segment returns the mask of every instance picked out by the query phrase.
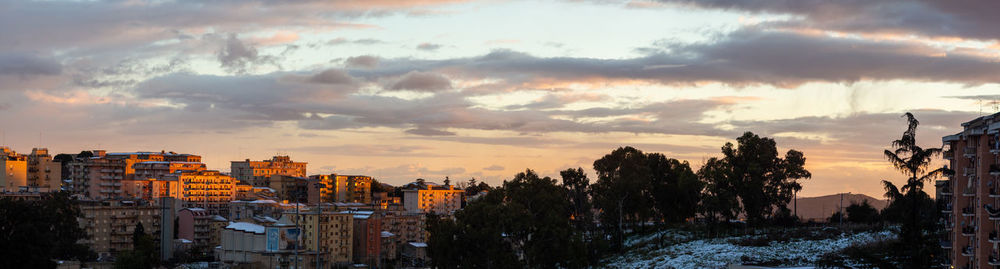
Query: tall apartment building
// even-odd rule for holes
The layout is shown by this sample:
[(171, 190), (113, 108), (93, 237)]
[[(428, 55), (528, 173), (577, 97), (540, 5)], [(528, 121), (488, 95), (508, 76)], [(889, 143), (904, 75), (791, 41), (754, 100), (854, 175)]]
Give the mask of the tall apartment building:
[(381, 266), (381, 260), (380, 256), (382, 253), (381, 248), (382, 244), (381, 240), (382, 236), (382, 220), (381, 216), (370, 211), (365, 211), (361, 212), (355, 212), (353, 217), (354, 221), (353, 252), (354, 263), (359, 263), (366, 264), (376, 269)]
[(72, 190), (76, 193), (92, 199), (101, 199), (118, 198), (127, 196), (124, 192), (126, 180), (134, 180), (135, 174), (135, 164), (145, 162), (200, 162), (201, 156), (186, 154), (179, 154), (171, 152), (142, 152), (108, 153), (102, 150), (93, 150), (94, 157), (86, 158), (77, 158), (70, 166), (68, 178), (72, 181)]
[(21, 186), (26, 186), (28, 181), (27, 168), (28, 164), (27, 157), (18, 153), (7, 147), (0, 147), (0, 164), (3, 168), (3, 172), (0, 176), (0, 191), (4, 191), (11, 192), (18, 191)]
[(144, 203), (140, 201), (111, 201), (99, 202), (92, 201), (83, 203), (80, 207), (83, 217), (77, 221), (89, 236), (82, 242), (87, 245), (101, 257), (113, 256), (122, 251), (132, 250), (133, 246), (132, 237), (136, 224), (141, 223), (146, 234), (150, 235), (157, 241), (161, 240), (160, 236), (161, 222), (160, 215), (161, 211), (160, 207)]
[(235, 191), (236, 180), (229, 176), (213, 170), (204, 170), (200, 171), (178, 171), (165, 176), (162, 181), (169, 181), (169, 190), (153, 190), (161, 194), (165, 193), (181, 201), (182, 207), (189, 208), (204, 208), (209, 214), (213, 215), (228, 216), (229, 203), (235, 199), (236, 192)]
[(416, 186), (414, 188), (403, 190), (403, 201), (406, 212), (413, 213), (428, 213), (433, 212), (440, 215), (450, 215), (455, 211), (461, 209), (461, 203), (464, 190), (456, 189), (451, 185), (444, 186), (431, 184), (423, 185), (411, 184)]
[(274, 156), (271, 160), (257, 161), (252, 161), (248, 159), (244, 161), (231, 161), (231, 175), (242, 182), (251, 184), (255, 187), (268, 187), (271, 175), (283, 175), (295, 177), (306, 177), (306, 162), (292, 162), (289, 156)]
[(152, 201), (157, 197), (164, 197), (171, 196), (162, 192), (170, 188), (166, 185), (171, 183), (171, 181), (162, 180), (168, 175), (180, 171), (203, 171), (207, 169), (205, 164), (198, 162), (160, 161), (151, 161), (133, 164), (133, 169), (134, 173), (131, 180), (123, 180), (124, 192), (130, 197), (140, 198)]
[(309, 178), (317, 180), (321, 184), (320, 195), (322, 201), (331, 202), (362, 203), (367, 204), (372, 202), (371, 190), (372, 178), (368, 176), (358, 175), (346, 175), (331, 174), (327, 175), (313, 175)]
[(948, 175), (948, 180), (938, 185), (938, 199), (943, 200), (942, 221), (947, 229), (947, 234), (940, 244), (948, 253), (948, 268), (992, 268), (1000, 265), (1000, 250), (997, 246), (1000, 240), (1000, 165), (1000, 113), (981, 117), (962, 124), (964, 130), (958, 134), (942, 137), (945, 149), (943, 154), (955, 173)]
[(346, 265), (352, 263), (354, 230), (353, 221), (353, 215), (349, 213), (323, 210), (321, 214), (317, 207), (300, 209), (298, 213), (294, 211), (284, 211), (283, 216), (292, 223), (298, 218), (298, 225), (302, 230), (303, 251), (318, 253), (322, 264), (331, 265)]
[(54, 191), (59, 191), (62, 184), (61, 163), (53, 160), (52, 155), (49, 154), (47, 148), (33, 148), (31, 153), (27, 157), (28, 164), (27, 169), (27, 185), (33, 187), (38, 187)]

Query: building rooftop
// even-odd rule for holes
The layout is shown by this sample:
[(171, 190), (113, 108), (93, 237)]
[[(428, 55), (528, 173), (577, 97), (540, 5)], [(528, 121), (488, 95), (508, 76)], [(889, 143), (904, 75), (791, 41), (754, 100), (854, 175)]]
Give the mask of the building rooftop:
[(233, 230), (249, 232), (259, 234), (265, 234), (265, 227), (257, 224), (242, 222), (231, 222), (225, 229), (231, 229)]

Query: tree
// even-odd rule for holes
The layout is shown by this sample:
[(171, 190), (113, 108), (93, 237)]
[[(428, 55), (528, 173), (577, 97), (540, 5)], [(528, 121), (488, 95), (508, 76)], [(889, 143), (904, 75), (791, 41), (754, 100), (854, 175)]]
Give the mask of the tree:
[(549, 177), (541, 178), (533, 171), (527, 170), (492, 191), (483, 198), (472, 202), (465, 208), (455, 213), (454, 220), (434, 216), (428, 218), (429, 244), (429, 253), (436, 268), (581, 268), (587, 265), (586, 245), (570, 224), (570, 203), (566, 198), (566, 191)]
[(606, 233), (610, 234), (616, 249), (621, 250), (623, 246), (625, 225), (648, 219), (652, 216), (653, 201), (649, 198), (648, 185), (650, 173), (645, 158), (645, 154), (639, 150), (632, 147), (621, 147), (594, 162), (594, 169), (597, 173), (598, 180), (592, 187), (592, 191), (595, 207), (601, 209), (600, 221)]
[(8, 198), (0, 198), (0, 268), (56, 268), (55, 260), (71, 260), (88, 261), (93, 259), (97, 256), (84, 245), (77, 243), (88, 236), (78, 223), (77, 218), (82, 217), (82, 213), (73, 203), (68, 193), (64, 192), (56, 192), (48, 195), (39, 201), (19, 201)]
[(133, 249), (119, 254), (115, 261), (114, 266), (115, 269), (126, 269), (149, 268), (155, 267), (158, 263), (158, 261), (155, 243), (153, 237), (145, 233), (141, 222), (136, 224), (132, 234), (133, 242)]
[(845, 209), (847, 214), (847, 221), (854, 223), (873, 223), (877, 221), (879, 211), (869, 204), (868, 199), (862, 201), (862, 203), (853, 203)]
[(84, 150), (85, 151), (82, 151), (78, 154), (77, 154), (76, 158), (80, 159), (85, 158), (89, 158), (94, 157), (94, 155), (92, 151), (88, 151)]
[(931, 181), (949, 172), (948, 168), (929, 169), (933, 157), (941, 153), (941, 148), (922, 148), (916, 144), (916, 132), (919, 122), (911, 113), (907, 112), (903, 115), (907, 120), (907, 128), (900, 138), (891, 142), (894, 149), (883, 151), (884, 155), (893, 166), (907, 177), (906, 183), (900, 188), (887, 180), (881, 181), (886, 191), (885, 197), (891, 199), (885, 215), (900, 223), (899, 237), (902, 245), (909, 250), (906, 266), (912, 268), (926, 268), (932, 264), (934, 255), (939, 249), (932, 238), (925, 235), (932, 232), (936, 213), (933, 200), (923, 190), (924, 182)]
[(717, 223), (721, 221), (728, 221), (736, 218), (740, 211), (736, 183), (731, 175), (732, 169), (726, 160), (712, 157), (698, 170), (698, 177), (704, 181), (706, 186), (703, 193), (701, 203), (699, 208), (703, 216), (707, 218), (710, 223)]
[(562, 179), (562, 186), (566, 191), (568, 199), (570, 202), (570, 208), (572, 222), (578, 231), (588, 232), (592, 230), (593, 222), (593, 217), (592, 206), (589, 195), (590, 183), (589, 179), (582, 168), (571, 168), (560, 172)]
[(697, 206), (701, 198), (701, 193), (705, 184), (699, 180), (687, 161), (681, 161), (669, 158), (659, 153), (651, 153), (646, 156), (651, 175), (649, 184), (656, 208), (659, 214), (666, 222), (675, 223), (694, 217), (697, 212)]
[[(784, 158), (779, 157), (775, 141), (771, 138), (761, 137), (751, 132), (747, 132), (737, 138), (737, 145), (726, 143), (722, 148), (723, 158), (712, 160), (708, 170), (703, 167), (703, 179), (709, 187), (707, 193), (711, 213), (731, 218), (733, 214), (719, 207), (738, 204), (739, 212), (744, 213), (749, 223), (758, 224), (772, 217), (788, 215), (787, 205), (801, 186), (797, 180), (811, 178), (811, 173), (804, 168), (806, 159), (803, 153), (793, 149), (786, 152)], [(730, 188), (731, 192), (723, 188)]]

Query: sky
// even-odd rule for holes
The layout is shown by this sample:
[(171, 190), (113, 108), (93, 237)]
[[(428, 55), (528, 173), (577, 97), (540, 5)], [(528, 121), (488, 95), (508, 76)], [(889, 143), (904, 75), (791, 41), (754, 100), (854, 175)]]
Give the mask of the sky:
[(697, 170), (708, 158), (721, 156), (720, 147), (747, 131), (776, 139), (780, 151), (795, 149), (804, 152), (812, 178), (803, 182), (802, 197), (849, 192), (881, 197), (881, 180), (905, 182), (880, 154), (905, 128), (904, 112), (913, 112), (921, 123), (916, 141), (926, 147), (941, 147), (941, 137), (961, 131), (960, 123), (997, 111), (1000, 91), (1000, 21), (1000, 2), (911, 0), (857, 1), (788, 0), (538, 1), (384, 0), (354, 1), (143, 1), (0, 1), (0, 143), (25, 153), (35, 146), (66, 153), (95, 149), (114, 151), (172, 151), (202, 155), (209, 168), (228, 171), (230, 160), (267, 159), (279, 153), (308, 163), (309, 173), (365, 174), (397, 186), (421, 177), (431, 181), (478, 179), (495, 185), (528, 168), (550, 177), (567, 168), (591, 168), (593, 161), (623, 145), (684, 160)]

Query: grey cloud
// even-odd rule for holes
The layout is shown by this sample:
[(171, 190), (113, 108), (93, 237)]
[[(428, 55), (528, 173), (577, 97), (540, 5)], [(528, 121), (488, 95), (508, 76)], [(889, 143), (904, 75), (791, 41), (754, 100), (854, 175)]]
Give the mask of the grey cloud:
[(384, 60), (379, 68), (371, 70), (356, 70), (351, 74), (362, 77), (383, 77), (415, 72), (447, 71), (448, 75), (457, 79), (502, 79), (507, 87), (520, 87), (523, 82), (540, 81), (575, 81), (595, 79), (645, 80), (665, 84), (687, 85), (709, 81), (735, 85), (769, 84), (781, 87), (793, 87), (810, 82), (848, 83), (864, 80), (901, 80), (947, 82), (977, 84), (1000, 82), (1000, 63), (993, 60), (960, 53), (951, 53), (940, 49), (913, 43), (799, 35), (794, 33), (745, 28), (709, 43), (682, 44), (670, 43), (664, 44), (659, 53), (628, 59), (604, 59), (561, 57), (544, 58), (507, 50), (500, 50), (478, 57), (441, 60), (420, 60), (402, 59)]
[(379, 63), (380, 59), (374, 56), (365, 55), (361, 56), (350, 57), (345, 60), (345, 65), (350, 68), (372, 68), (376, 67)]
[(415, 129), (409, 129), (405, 131), (407, 133), (416, 135), (427, 136), (451, 136), (456, 134), (453, 132), (446, 131), (434, 129), (424, 128), (417, 128)]
[(404, 75), (394, 83), (387, 88), (390, 90), (408, 90), (430, 92), (434, 92), (452, 89), (451, 80), (439, 74), (434, 73), (414, 71)]
[(33, 55), (21, 53), (0, 53), (0, 75), (32, 76), (39, 75), (59, 75), (62, 71), (62, 65), (53, 59), (49, 58), (44, 58)]
[(359, 39), (353, 40), (341, 37), (330, 40), (326, 44), (333, 45), (353, 44), (366, 45), (371, 45), (387, 43), (381, 40), (368, 38), (364, 39)]
[(357, 83), (353, 77), (352, 77), (343, 70), (339, 69), (328, 69), (312, 76), (308, 78), (308, 81), (316, 83), (329, 84), (344, 84), (351, 85)]
[(707, 1), (685, 0), (660, 0), (663, 2), (708, 8), (772, 14), (788, 14), (803, 17), (802, 21), (794, 20), (785, 24), (795, 27), (809, 27), (830, 30), (871, 33), (896, 33), (903, 32), (921, 35), (956, 37), (989, 40), (1000, 38), (1000, 28), (995, 27), (1000, 22), (1000, 18), (994, 12), (1000, 8), (1000, 2), (967, 0), (951, 1), (920, 0), (914, 1), (899, 0), (877, 1), (859, 1), (855, 0), (837, 1), (807, 0), (803, 1), (791, 0), (772, 1), (768, 0), (713, 0)]
[(544, 97), (527, 104), (506, 106), (507, 109), (539, 109), (560, 108), (573, 103), (585, 101), (602, 101), (607, 100), (611, 97), (601, 94), (575, 94), (556, 93), (544, 95)]
[(276, 64), (276, 59), (272, 56), (267, 56), (259, 55), (257, 49), (237, 38), (236, 34), (230, 34), (222, 47), (217, 54), (217, 57), (220, 62), (221, 66), (229, 70), (241, 73), (245, 72), (254, 65), (265, 63)]
[(427, 43), (422, 43), (417, 46), (417, 49), (427, 51), (433, 51), (438, 49), (442, 47), (443, 46), (439, 44)]
[(501, 171), (505, 169), (503, 166), (497, 165), (495, 164), (488, 167), (483, 168), (483, 170), (492, 171)]

